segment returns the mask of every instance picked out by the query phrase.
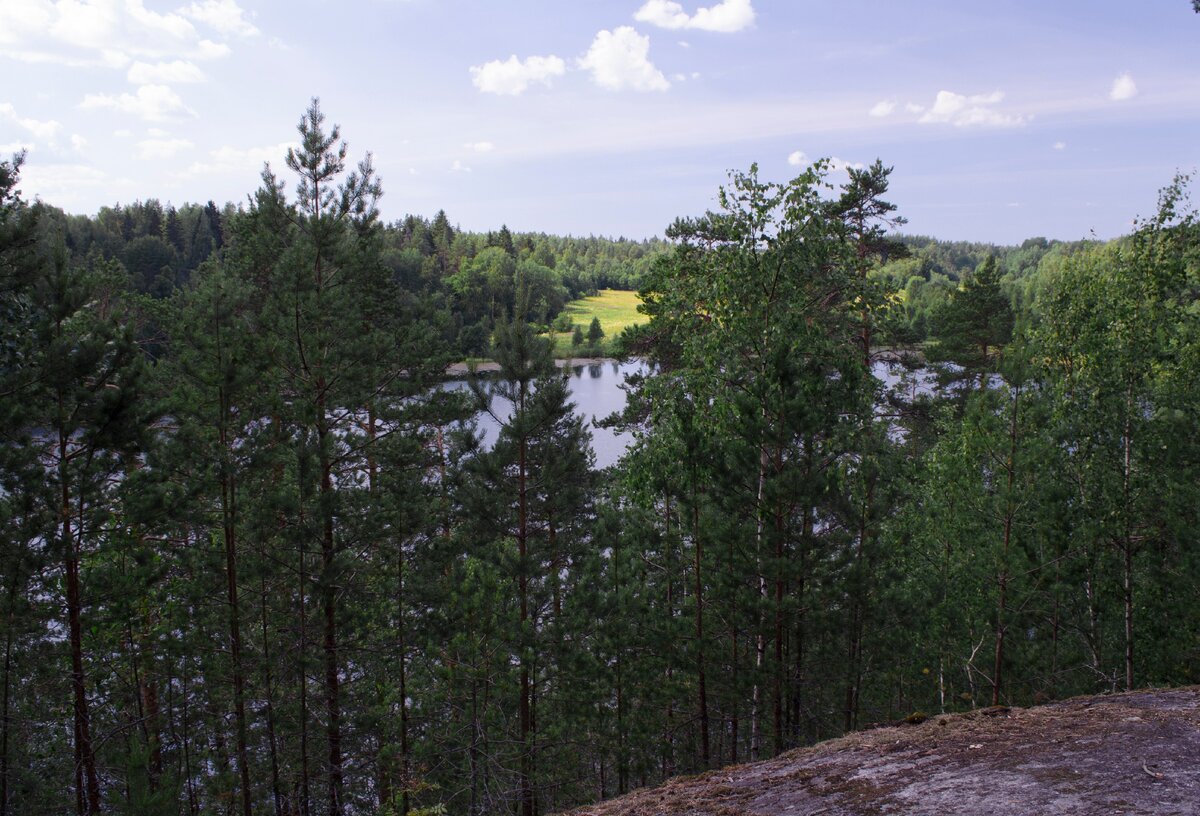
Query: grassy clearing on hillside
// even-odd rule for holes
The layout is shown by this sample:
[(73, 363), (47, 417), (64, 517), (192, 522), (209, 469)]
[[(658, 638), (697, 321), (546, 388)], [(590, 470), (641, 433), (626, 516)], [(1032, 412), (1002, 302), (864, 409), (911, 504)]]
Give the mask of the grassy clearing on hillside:
[[(580, 299), (567, 304), (564, 310), (574, 324), (580, 326), (585, 333), (594, 317), (598, 317), (605, 335), (600, 350), (602, 354), (608, 354), (613, 340), (628, 326), (646, 322), (646, 316), (636, 312), (641, 302), (635, 291), (601, 290), (597, 296)], [(556, 356), (572, 354), (572, 332), (554, 334)]]

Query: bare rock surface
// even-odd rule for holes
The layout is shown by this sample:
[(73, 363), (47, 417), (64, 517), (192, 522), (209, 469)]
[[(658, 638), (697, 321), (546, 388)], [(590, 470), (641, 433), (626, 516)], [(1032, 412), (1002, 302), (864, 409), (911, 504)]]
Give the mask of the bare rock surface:
[(724, 768), (697, 776), (673, 779), (661, 785), (571, 812), (576, 816), (731, 816), (738, 814), (829, 815), (890, 814), (941, 816), (966, 813), (975, 816), (1133, 814), (1200, 815), (1200, 687), (1077, 698), (1028, 709), (998, 707), (861, 731), (761, 762)]

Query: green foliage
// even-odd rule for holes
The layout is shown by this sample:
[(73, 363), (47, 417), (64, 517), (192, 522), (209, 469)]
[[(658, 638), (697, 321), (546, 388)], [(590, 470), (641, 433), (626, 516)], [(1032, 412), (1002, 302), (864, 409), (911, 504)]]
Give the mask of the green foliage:
[[(1200, 682), (1200, 496), (1200, 232), (1182, 177), (1164, 191), (1157, 215), (1110, 245), (1032, 239), (1012, 248), (891, 236), (898, 219), (882, 163), (854, 172), (833, 191), (823, 161), (782, 184), (734, 173), (713, 212), (674, 223), (665, 242), (460, 231), (444, 212), (383, 226), (374, 208), (381, 192), (368, 158), (357, 168), (313, 101), (286, 161), (294, 192), (270, 170), (244, 209), (138, 202), (82, 218), (19, 198), (20, 156), (0, 163), (0, 794), (6, 812), (550, 813), (681, 773), (765, 756), (872, 722), (997, 702), (1020, 704), (1131, 685)], [(615, 468), (596, 473), (586, 424), (575, 412), (546, 324), (589, 353), (619, 344), (648, 363), (628, 384), (628, 408), (609, 423), (629, 432), (630, 448)], [(489, 350), (502, 370), (464, 390), (439, 381), (448, 360)], [(485, 443), (472, 416), (490, 412), (495, 435)], [(935, 359), (972, 387), (934, 377)]]
[(958, 289), (951, 291), (948, 298), (933, 315), (933, 331), (938, 341), (927, 348), (927, 356), (933, 361), (950, 361), (960, 366), (964, 377), (983, 377), (996, 368), (997, 357), (1012, 338), (1014, 318), (1009, 299), (1001, 290), (995, 258), (989, 255), (972, 276), (965, 279)]
[(602, 328), (598, 317), (593, 317), (587, 332), (587, 340), (589, 344), (595, 346), (604, 338), (605, 334)]

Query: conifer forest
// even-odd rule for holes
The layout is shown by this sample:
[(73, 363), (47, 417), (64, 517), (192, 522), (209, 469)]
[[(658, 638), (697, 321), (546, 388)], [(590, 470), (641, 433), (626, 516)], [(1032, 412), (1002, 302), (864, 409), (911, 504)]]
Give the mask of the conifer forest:
[[(1200, 229), (1185, 176), (1164, 180), (1158, 206), (1118, 240), (985, 245), (907, 235), (882, 162), (836, 175), (819, 159), (785, 182), (762, 179), (756, 167), (730, 174), (711, 211), (678, 219), (653, 240), (460, 230), (445, 212), (384, 223), (376, 205), (383, 191), (368, 154), (351, 151), (315, 101), (300, 120), (297, 147), (274, 159), (243, 204), (166, 206), (152, 199), (75, 216), (20, 193), (24, 155), (0, 161), (0, 815), (281, 816), (549, 814), (681, 775), (762, 758), (883, 721), (1001, 704), (1031, 705), (1085, 693), (1200, 682)], [(625, 384), (626, 409), (603, 420), (629, 444), (615, 466), (596, 468), (591, 434), (551, 353), (553, 331), (600, 343), (599, 326), (572, 326), (565, 305), (601, 289), (638, 290), (645, 321), (614, 339), (620, 355), (645, 363)], [(445, 386), (448, 365), (491, 360), (462, 387)]]

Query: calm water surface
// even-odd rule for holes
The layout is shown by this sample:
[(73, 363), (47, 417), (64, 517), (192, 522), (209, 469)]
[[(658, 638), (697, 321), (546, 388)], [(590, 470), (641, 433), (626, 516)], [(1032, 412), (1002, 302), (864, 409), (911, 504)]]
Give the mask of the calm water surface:
[[(615, 464), (631, 442), (630, 435), (596, 427), (596, 422), (625, 408), (626, 394), (622, 387), (628, 374), (647, 371), (647, 365), (640, 361), (623, 362), (606, 361), (572, 367), (569, 379), (569, 387), (576, 414), (582, 417), (592, 436), (592, 445), (596, 458), (595, 467), (602, 468)], [(498, 432), (497, 421), (488, 415), (482, 413), (476, 417), (485, 447), (490, 447)], [(493, 398), (493, 410), (505, 419), (511, 414), (512, 405), (502, 398)], [(466, 379), (453, 379), (446, 382), (447, 389), (466, 389)]]
[[(610, 429), (596, 428), (596, 422), (624, 409), (626, 402), (626, 394), (622, 387), (628, 374), (647, 372), (648, 366), (642, 361), (624, 362), (607, 361), (586, 365), (574, 366), (568, 383), (577, 414), (583, 418), (591, 433), (597, 469), (614, 465), (632, 441), (628, 434), (620, 434)], [(880, 361), (875, 364), (873, 373), (887, 388), (898, 389), (912, 398), (919, 393), (931, 393), (933, 375), (922, 369), (902, 377), (902, 368)], [(484, 445), (489, 448), (496, 438), (498, 425), (494, 418), (481, 413), (477, 418), (479, 431), (483, 434)], [(493, 408), (498, 415), (506, 419), (511, 413), (512, 406), (505, 400), (495, 397)], [(446, 382), (446, 388), (467, 389), (466, 379), (453, 379)]]

